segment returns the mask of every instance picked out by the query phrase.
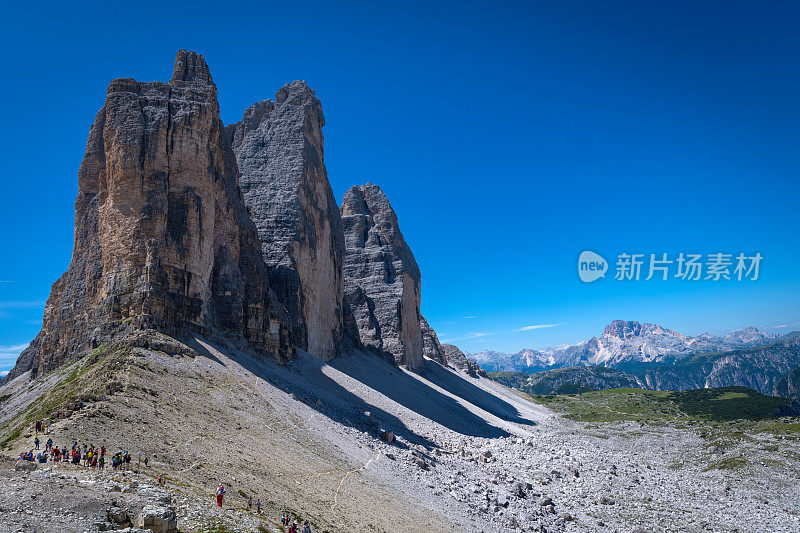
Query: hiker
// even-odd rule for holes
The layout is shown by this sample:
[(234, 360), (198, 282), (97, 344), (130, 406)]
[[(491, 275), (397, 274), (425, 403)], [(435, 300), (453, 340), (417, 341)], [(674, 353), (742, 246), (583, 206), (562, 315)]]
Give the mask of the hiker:
[(149, 459), (146, 455), (144, 458), (144, 464), (147, 469), (148, 466)]
[(102, 454), (99, 458), (98, 465), (100, 470), (103, 470), (104, 468), (105, 459), (103, 455)]
[(105, 456), (106, 450), (105, 445), (101, 445), (100, 450), (100, 455), (101, 457)]
[(53, 445), (53, 441), (52, 438), (49, 438), (47, 442), (46, 441), (45, 451), (51, 450)]
[(296, 521), (294, 521), (291, 526), (287, 533), (299, 533), (298, 525)]
[(247, 503), (249, 512), (250, 511), (252, 511), (253, 501), (252, 502), (252, 497), (249, 497), (248, 503)]
[(37, 434), (34, 440), (35, 448), (37, 450), (41, 449), (40, 448), (40, 441)]
[(256, 505), (257, 511), (260, 516), (261, 513), (261, 503), (259, 498), (256, 503)]
[(223, 485), (224, 484), (220, 484), (216, 491), (217, 503), (218, 507), (222, 508), (223, 497), (226, 491)]
[(125, 465), (125, 470), (129, 470), (130, 469), (131, 457), (130, 453), (127, 451), (125, 451), (124, 457), (123, 457)]
[(302, 531), (302, 533), (312, 533), (309, 522), (310, 521), (306, 520), (305, 519)]
[(159, 475), (157, 479), (159, 486), (163, 486), (165, 485), (165, 481), (162, 475)]

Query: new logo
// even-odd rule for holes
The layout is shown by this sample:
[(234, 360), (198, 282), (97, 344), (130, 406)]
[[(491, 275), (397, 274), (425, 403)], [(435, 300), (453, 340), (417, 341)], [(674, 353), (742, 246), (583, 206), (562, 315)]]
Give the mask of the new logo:
[(596, 253), (588, 250), (582, 252), (579, 257), (578, 266), (578, 274), (581, 280), (587, 283), (592, 282), (600, 278), (604, 278), (608, 268), (608, 264), (603, 257)]

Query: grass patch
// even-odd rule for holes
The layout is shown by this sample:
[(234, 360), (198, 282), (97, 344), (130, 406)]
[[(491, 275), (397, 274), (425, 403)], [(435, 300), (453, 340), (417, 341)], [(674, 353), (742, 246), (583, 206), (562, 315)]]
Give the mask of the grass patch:
[(653, 391), (631, 388), (620, 388), (569, 395), (530, 396), (536, 402), (548, 406), (565, 414), (567, 418), (584, 422), (611, 422), (633, 420), (645, 422), (659, 419), (674, 418), (678, 416), (678, 412), (674, 405), (667, 401), (669, 392)]
[(10, 447), (10, 443), (17, 439), (20, 435), (22, 431), (22, 426), (18, 427), (3, 439), (0, 443), (0, 450), (5, 449), (6, 445)]
[(689, 391), (654, 391), (632, 388), (622, 388), (565, 395), (529, 396), (534, 401), (564, 413), (565, 417), (582, 422), (605, 422), (626, 421), (653, 422), (675, 420), (688, 421), (692, 420), (705, 421), (761, 420), (776, 419), (780, 410), (788, 404), (789, 400), (768, 396), (744, 387), (726, 387), (715, 389), (701, 389)]
[(722, 394), (715, 398), (712, 398), (713, 401), (727, 400), (739, 398), (750, 398), (749, 394), (742, 392), (736, 392), (730, 391)]
[(58, 410), (65, 411), (70, 410), (85, 395), (90, 394), (97, 389), (97, 383), (107, 383), (111, 381), (128, 353), (126, 350), (113, 350), (107, 345), (102, 345), (77, 360), (56, 371), (63, 377), (51, 390), (44, 393), (8, 422), (0, 429), (5, 435), (0, 443), (0, 448), (11, 447), (11, 443), (19, 437), (25, 429), (32, 427), (35, 421), (51, 418)]
[(712, 463), (702, 471), (707, 472), (713, 470), (733, 470), (741, 468), (749, 464), (749, 462), (744, 457), (739, 456), (735, 457), (729, 457)]
[(761, 419), (776, 418), (780, 409), (789, 405), (791, 401), (784, 398), (772, 397), (744, 387), (725, 387), (716, 389), (700, 389), (689, 391), (671, 393), (670, 399), (675, 402), (680, 410), (688, 415), (709, 420)]

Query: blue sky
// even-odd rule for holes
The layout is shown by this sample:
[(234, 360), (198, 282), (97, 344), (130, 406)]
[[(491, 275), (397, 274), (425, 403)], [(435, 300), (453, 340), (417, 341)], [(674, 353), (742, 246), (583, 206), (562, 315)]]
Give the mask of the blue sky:
[[(442, 337), (469, 351), (489, 348), (507, 351), (584, 340), (615, 318), (655, 322), (685, 333), (720, 332), (752, 324), (779, 332), (800, 329), (800, 252), (797, 248), (800, 128), (800, 34), (796, 30), (800, 5), (792, 2), (555, 2), (405, 3), (397, 7), (355, 2), (218, 4), (147, 3), (17, 4), (3, 6), (2, 60), (5, 83), (0, 86), (5, 124), (0, 136), (3, 151), (0, 284), (0, 370), (10, 368), (19, 350), (36, 335), (50, 286), (67, 267), (71, 251), (77, 172), (91, 121), (103, 102), (108, 81), (116, 77), (167, 81), (176, 49), (194, 49), (205, 55), (219, 90), (223, 121), (234, 122), (255, 101), (271, 97), (286, 81), (306, 79), (324, 103), (327, 168), (338, 200), (351, 185), (371, 181), (384, 187), (423, 272), (423, 312)], [(760, 252), (764, 257), (758, 282), (614, 281), (610, 276), (587, 285), (577, 279), (577, 255), (589, 248), (613, 262), (619, 252), (664, 253)]]

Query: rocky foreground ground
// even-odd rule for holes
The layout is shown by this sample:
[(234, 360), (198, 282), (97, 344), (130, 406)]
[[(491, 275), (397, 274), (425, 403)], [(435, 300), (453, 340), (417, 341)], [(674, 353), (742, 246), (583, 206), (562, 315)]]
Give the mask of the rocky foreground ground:
[[(795, 420), (780, 421), (768, 432), (759, 426), (731, 429), (670, 421), (653, 424), (638, 422), (583, 423), (571, 421), (485, 378), (472, 378), (427, 360), (420, 373), (409, 373), (375, 358), (360, 355), (338, 358), (327, 364), (303, 354), (284, 367), (197, 339), (190, 349), (137, 349), (106, 354), (79, 370), (71, 367), (34, 390), (18, 382), (5, 385), (0, 394), (14, 393), (3, 405), (4, 434), (56, 391), (97, 390), (97, 378), (116, 383), (66, 419), (55, 421), (49, 431), (58, 446), (75, 440), (144, 453), (151, 464), (139, 474), (99, 473), (72, 466), (42, 464), (35, 472), (19, 471), (8, 461), (0, 468), (0, 531), (98, 531), (113, 506), (127, 511), (133, 525), (146, 506), (173, 507), (180, 531), (280, 531), (278, 520), (284, 511), (312, 522), (314, 531), (738, 531), (788, 532), (800, 530), (800, 497), (796, 481), (800, 472), (800, 449)], [(4, 453), (9, 459), (31, 448), (29, 432), (23, 430)], [(229, 489), (224, 508), (213, 507), (213, 489), (222, 481)], [(245, 508), (249, 496), (265, 504), (262, 516)], [(169, 501), (154, 486), (158, 474), (166, 476)], [(34, 402), (23, 409), (22, 397)]]

